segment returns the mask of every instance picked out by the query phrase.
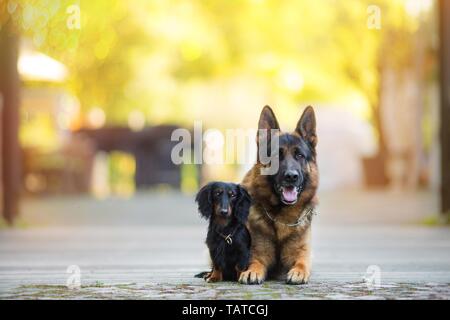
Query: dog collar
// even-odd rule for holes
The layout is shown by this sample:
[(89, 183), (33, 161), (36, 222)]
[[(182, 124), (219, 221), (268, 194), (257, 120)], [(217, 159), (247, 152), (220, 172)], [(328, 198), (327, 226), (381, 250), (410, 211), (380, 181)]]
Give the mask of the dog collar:
[(238, 227), (238, 226), (234, 229), (235, 230), (227, 235), (225, 235), (220, 232), (216, 230), (214, 231), (223, 238), (228, 245), (232, 245), (233, 241), (233, 239), (232, 238)]
[(265, 212), (265, 213), (269, 219), (276, 223), (277, 223), (290, 227), (295, 227), (299, 226), (304, 227), (308, 224), (310, 224), (314, 215), (317, 215), (317, 212), (314, 206), (307, 206), (301, 213), (299, 217), (296, 222), (291, 224), (278, 221), (277, 219), (272, 217), (267, 210), (263, 205), (261, 205)]

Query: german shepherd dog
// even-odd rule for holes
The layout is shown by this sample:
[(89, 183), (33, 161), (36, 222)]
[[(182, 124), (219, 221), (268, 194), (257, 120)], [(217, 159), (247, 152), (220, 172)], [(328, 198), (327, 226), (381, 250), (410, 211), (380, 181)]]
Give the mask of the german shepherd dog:
[(257, 140), (258, 148), (258, 155), (261, 147), (261, 132), (274, 130), (279, 139), (279, 149), (276, 154), (279, 160), (279, 169), (274, 175), (261, 175), (261, 169), (267, 166), (260, 161), (259, 156), (257, 162), (244, 178), (242, 184), (249, 191), (253, 203), (250, 211), (248, 224), (252, 240), (250, 265), (247, 270), (241, 273), (239, 282), (245, 284), (260, 284), (267, 278), (278, 278), (282, 275), (288, 284), (303, 284), (308, 282), (311, 272), (310, 249), (311, 229), (310, 225), (316, 202), (316, 192), (318, 185), (318, 170), (316, 160), (316, 146), (317, 142), (315, 113), (312, 107), (308, 106), (304, 111), (297, 124), (294, 133), (281, 133), (278, 122), (270, 106), (264, 106), (259, 119)]

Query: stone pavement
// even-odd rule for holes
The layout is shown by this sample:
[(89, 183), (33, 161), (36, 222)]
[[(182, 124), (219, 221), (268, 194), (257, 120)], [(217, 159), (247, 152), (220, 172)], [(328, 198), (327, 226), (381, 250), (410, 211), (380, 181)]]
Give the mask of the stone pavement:
[[(358, 299), (450, 299), (450, 229), (442, 227), (426, 227), (419, 223), (421, 219), (437, 212), (437, 197), (430, 193), (408, 194), (394, 194), (382, 192), (342, 192), (321, 194), (320, 214), (313, 223), (313, 274), (309, 284), (301, 286), (286, 285), (281, 281), (269, 281), (260, 286), (247, 286), (234, 283), (207, 284), (201, 279), (192, 278), (195, 273), (208, 269), (207, 252), (203, 243), (206, 231), (206, 223), (200, 220), (191, 197), (178, 194), (139, 194), (130, 199), (113, 198), (98, 201), (85, 197), (68, 197), (29, 199), (24, 203), (23, 227), (0, 230), (0, 299), (7, 299), (177, 299)], [(81, 273), (81, 289), (67, 289), (66, 284), (70, 274), (66, 272), (70, 265), (78, 266)], [(368, 286), (362, 279), (371, 275), (365, 271), (379, 270), (379, 285)]]

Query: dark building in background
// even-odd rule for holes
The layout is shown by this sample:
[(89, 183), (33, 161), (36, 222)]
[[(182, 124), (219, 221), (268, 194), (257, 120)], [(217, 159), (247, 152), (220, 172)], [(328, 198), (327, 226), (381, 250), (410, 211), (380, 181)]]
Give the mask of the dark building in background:
[(92, 141), (95, 152), (108, 152), (119, 151), (128, 153), (134, 156), (136, 167), (134, 180), (137, 189), (143, 189), (162, 184), (168, 185), (179, 190), (181, 183), (181, 166), (174, 164), (171, 158), (171, 152), (174, 145), (178, 143), (177, 141), (171, 141), (171, 133), (180, 127), (172, 125), (159, 125), (161, 126), (147, 127), (140, 131), (133, 131), (125, 127), (109, 127), (97, 129), (83, 129), (76, 132), (75, 135), (81, 135)]

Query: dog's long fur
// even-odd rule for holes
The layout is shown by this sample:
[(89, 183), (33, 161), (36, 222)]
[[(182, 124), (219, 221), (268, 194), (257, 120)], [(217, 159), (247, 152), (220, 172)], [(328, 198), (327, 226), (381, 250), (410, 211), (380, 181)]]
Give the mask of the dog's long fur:
[[(196, 197), (200, 214), (205, 218), (209, 220), (209, 226), (206, 241), (212, 262), (212, 271), (196, 275), (196, 277), (202, 277), (209, 282), (215, 282), (225, 280), (232, 280), (236, 281), (239, 277), (241, 272), (247, 269), (249, 261), (251, 240), (249, 232), (246, 225), (251, 204), (250, 196), (242, 186), (233, 183), (215, 182), (211, 182), (202, 188), (198, 193)], [(227, 243), (225, 237), (230, 234), (231, 243)]]
[[(316, 192), (318, 185), (318, 173), (315, 148), (317, 143), (315, 114), (312, 107), (307, 107), (298, 122), (295, 131), (291, 133), (285, 133), (279, 132), (280, 142), (280, 148), (298, 148), (305, 154), (300, 162), (303, 179), (303, 189), (298, 196), (297, 203), (290, 205), (283, 204), (280, 199), (280, 195), (276, 191), (274, 176), (261, 175), (260, 169), (265, 166), (258, 161), (250, 171), (245, 176), (242, 183), (250, 193), (253, 203), (250, 212), (248, 225), (252, 239), (251, 258), (248, 270), (241, 274), (239, 282), (247, 284), (260, 284), (268, 277), (277, 277), (281, 275), (285, 276), (286, 282), (292, 284), (302, 284), (308, 282), (311, 273), (310, 248), (311, 229), (310, 225), (292, 227), (272, 221), (267, 215), (264, 208), (268, 211), (271, 216), (282, 222), (289, 223), (295, 222), (305, 208), (316, 204)], [(281, 129), (271, 108), (267, 106), (262, 111), (259, 122), (259, 129)], [(279, 166), (283, 166), (282, 159)]]

